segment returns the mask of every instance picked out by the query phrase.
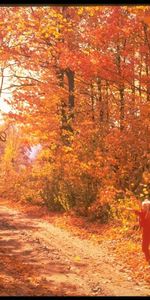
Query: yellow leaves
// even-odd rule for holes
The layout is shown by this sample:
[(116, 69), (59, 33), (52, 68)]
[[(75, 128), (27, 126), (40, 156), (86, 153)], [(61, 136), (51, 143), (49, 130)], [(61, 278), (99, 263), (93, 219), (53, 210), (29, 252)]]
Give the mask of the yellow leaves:
[(145, 183), (149, 183), (150, 181), (150, 174), (147, 170), (147, 173), (146, 170), (143, 174), (143, 179)]
[(145, 10), (145, 6), (136, 6), (135, 9), (138, 10)]
[(75, 256), (74, 259), (77, 263), (78, 262), (81, 260), (80, 256)]
[(55, 38), (59, 38), (60, 37), (60, 33), (57, 31), (56, 30), (53, 34)]
[(51, 150), (55, 150), (57, 148), (57, 144), (53, 143), (52, 145), (51, 143)]
[(45, 26), (41, 31), (42, 35), (44, 35), (45, 38), (47, 38), (53, 35), (56, 39), (60, 37), (60, 33), (57, 28), (58, 27), (47, 25), (49, 26)]
[(97, 63), (97, 59), (93, 58), (92, 57), (91, 61), (95, 66)]
[(50, 14), (52, 15), (49, 17), (53, 17), (52, 18), (57, 20), (58, 21), (59, 20), (60, 22), (63, 18), (63, 15), (62, 14), (55, 11), (55, 9), (51, 10)]
[(96, 239), (97, 236), (94, 234), (92, 234), (91, 237), (92, 239)]
[(45, 159), (49, 159), (50, 155), (50, 150), (49, 149), (45, 149), (44, 151), (43, 149), (39, 155), (39, 156), (42, 160), (44, 158)]
[(43, 34), (45, 33), (45, 29), (44, 27), (41, 31), (42, 35)]
[(132, 225), (130, 224), (134, 224), (136, 220), (136, 216), (133, 210), (136, 209), (138, 210), (139, 209), (139, 205), (136, 203), (134, 199), (130, 198), (125, 198), (127, 199), (118, 199), (117, 201), (117, 205), (115, 201), (112, 203), (112, 208), (113, 217), (116, 219), (121, 221), (123, 227), (122, 228), (122, 232), (127, 231)]
[(27, 278), (29, 279), (27, 279), (29, 283), (33, 285), (34, 287), (38, 286), (39, 282), (38, 284), (38, 279), (37, 278), (29, 277)]
[(73, 29), (69, 28), (68, 29), (67, 31), (69, 32), (73, 32)]
[(17, 28), (18, 29), (20, 30), (18, 31), (23, 31), (27, 26), (27, 25), (26, 21), (20, 18), (18, 21)]
[(46, 26), (46, 24), (41, 25), (44, 26), (41, 30), (41, 33), (45, 35), (45, 36), (48, 35), (49, 35), (53, 32), (54, 28), (49, 25)]
[(78, 10), (78, 15), (82, 15), (84, 8), (82, 7), (81, 6)]
[(13, 157), (14, 153), (14, 149), (13, 145), (9, 144), (11, 145), (7, 145), (5, 150), (4, 157), (4, 161), (6, 162), (10, 162)]
[(48, 38), (49, 37), (49, 33), (45, 33), (45, 37)]
[(67, 153), (72, 152), (72, 148), (67, 146), (64, 146), (63, 149), (65, 153)]
[(25, 41), (25, 37), (23, 36), (19, 36), (18, 41), (21, 43)]
[(129, 12), (133, 13), (137, 13), (145, 11), (146, 6), (133, 6), (129, 7), (131, 6), (126, 6), (126, 8)]
[(28, 32), (27, 30), (25, 34), (26, 36), (30, 36), (34, 33), (30, 30)]
[(80, 166), (83, 171), (85, 171), (89, 170), (89, 164), (87, 163), (81, 162)]
[[(46, 38), (51, 37), (49, 36), (53, 37), (52, 36), (56, 38), (56, 39), (59, 38), (61, 33), (60, 32), (63, 27), (64, 24), (62, 24), (62, 19), (59, 14), (53, 13), (52, 12), (51, 16), (49, 16), (48, 20), (47, 18), (43, 18), (41, 21), (40, 26), (40, 33)], [(54, 17), (55, 15), (56, 19)]]
[(146, 195), (150, 193), (146, 190), (148, 189), (143, 189), (144, 194), (146, 194)]
[(83, 53), (87, 55), (91, 54), (90, 53), (90, 49), (89, 49), (85, 48), (87, 49), (82, 50)]

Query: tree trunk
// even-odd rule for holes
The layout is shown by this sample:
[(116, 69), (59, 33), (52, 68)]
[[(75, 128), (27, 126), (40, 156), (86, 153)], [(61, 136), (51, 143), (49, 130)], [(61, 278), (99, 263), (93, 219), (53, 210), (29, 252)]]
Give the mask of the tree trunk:
[[(119, 83), (119, 87), (120, 101), (120, 130), (122, 131), (124, 128), (124, 121), (125, 115), (124, 110), (125, 106), (124, 99), (124, 85), (121, 83)], [(122, 80), (121, 75), (121, 61), (120, 48), (118, 44), (117, 46), (116, 62), (116, 63), (118, 70), (118, 74), (120, 78), (120, 82)]]
[(123, 130), (124, 128), (124, 116), (125, 118), (124, 111), (124, 88), (122, 85), (119, 90), (120, 94), (120, 130)]
[(91, 82), (91, 97), (92, 111), (92, 121), (94, 122), (95, 121), (94, 108), (94, 96), (93, 89), (93, 85)]
[[(147, 101), (150, 101), (150, 91), (149, 76), (149, 53), (146, 53), (145, 58), (145, 70), (147, 78)], [(147, 28), (147, 24), (144, 24), (144, 42), (146, 46), (147, 44), (149, 51), (150, 49), (150, 44), (148, 38)]]
[(74, 93), (74, 80), (75, 74), (74, 76), (74, 71), (73, 71), (68, 68), (65, 72), (66, 72), (67, 77), (68, 81), (68, 85), (69, 95), (68, 101), (69, 109), (72, 110), (74, 109), (74, 98), (75, 100)]
[(99, 119), (101, 124), (104, 120), (104, 110), (103, 103), (104, 105), (103, 101), (102, 94), (102, 89), (101, 80), (99, 77), (97, 81), (99, 96)]

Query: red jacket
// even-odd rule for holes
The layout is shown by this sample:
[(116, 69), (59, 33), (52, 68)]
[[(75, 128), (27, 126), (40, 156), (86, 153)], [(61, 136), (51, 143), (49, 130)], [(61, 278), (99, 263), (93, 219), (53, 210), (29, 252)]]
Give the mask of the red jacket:
[(144, 232), (148, 233), (150, 236), (150, 212), (149, 212), (142, 210), (138, 212), (135, 213), (137, 213), (139, 217), (139, 221), (140, 227), (142, 227)]

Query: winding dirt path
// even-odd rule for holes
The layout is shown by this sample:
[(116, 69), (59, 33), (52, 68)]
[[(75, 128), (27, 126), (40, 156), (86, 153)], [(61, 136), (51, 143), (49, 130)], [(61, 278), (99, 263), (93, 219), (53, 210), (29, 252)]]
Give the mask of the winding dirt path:
[(99, 244), (95, 245), (90, 241), (81, 239), (66, 231), (38, 218), (32, 218), (16, 210), (0, 205), (0, 296), (12, 296), (37, 295), (74, 296), (95, 296), (150, 296), (150, 287), (146, 286), (141, 283), (134, 281), (128, 271), (122, 266), (114, 260), (113, 256), (108, 253), (107, 247), (103, 247)]

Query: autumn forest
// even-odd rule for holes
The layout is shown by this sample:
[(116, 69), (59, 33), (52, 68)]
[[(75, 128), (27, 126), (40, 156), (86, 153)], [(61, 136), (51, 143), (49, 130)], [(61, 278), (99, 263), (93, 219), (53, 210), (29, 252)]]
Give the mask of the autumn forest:
[(20, 203), (48, 210), (49, 212), (74, 214), (80, 217), (86, 217), (89, 222), (97, 222), (102, 225), (118, 222), (126, 231), (135, 221), (135, 216), (125, 211), (123, 207), (138, 208), (143, 200), (149, 197), (149, 139), (150, 87), (150, 6), (123, 5), (75, 6), (24, 6), (0, 7), (0, 93), (1, 97), (0, 144), (0, 197), (4, 200), (10, 199), (15, 204)]

